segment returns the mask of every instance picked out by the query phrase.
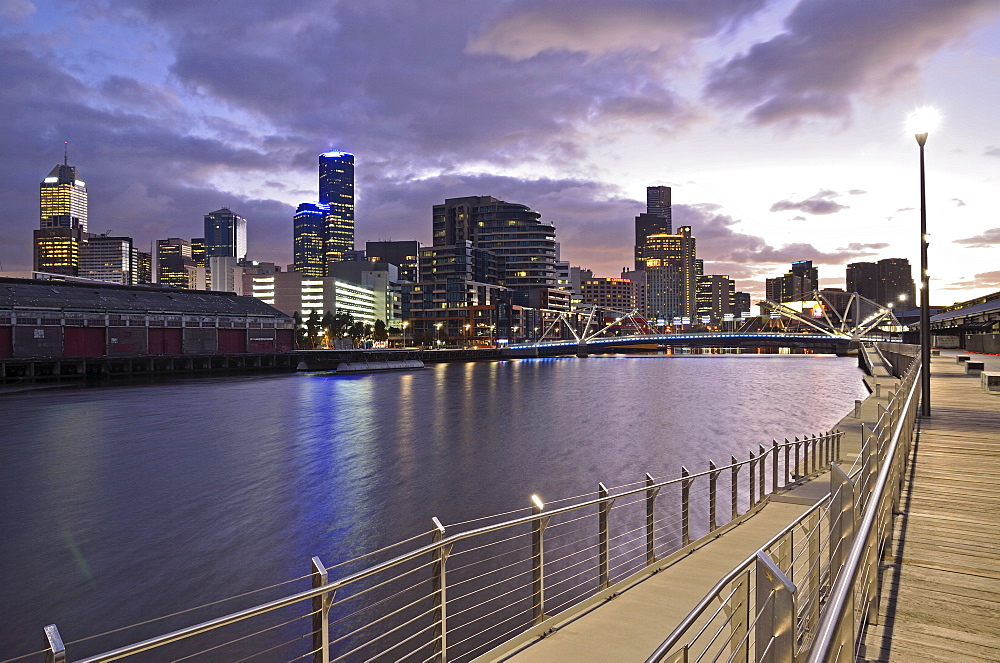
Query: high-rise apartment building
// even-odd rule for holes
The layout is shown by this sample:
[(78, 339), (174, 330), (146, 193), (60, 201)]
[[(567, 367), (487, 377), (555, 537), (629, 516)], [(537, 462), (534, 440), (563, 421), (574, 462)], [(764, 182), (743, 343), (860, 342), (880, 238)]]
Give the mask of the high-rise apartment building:
[(85, 182), (80, 179), (76, 167), (68, 165), (64, 157), (64, 163), (55, 166), (39, 185), (40, 213), (39, 228), (33, 232), (33, 270), (72, 276), (79, 275), (79, 263), (83, 245), (87, 238), (88, 216), (88, 195)]
[(810, 298), (812, 291), (819, 289), (818, 269), (813, 266), (811, 260), (792, 262), (790, 270), (780, 277), (766, 279), (766, 300), (778, 303), (800, 301)]
[(344, 151), (331, 151), (319, 155), (319, 203), (330, 206), (324, 220), (324, 254), (326, 263), (343, 260), (345, 253), (354, 249), (355, 234), (354, 155)]
[[(206, 258), (219, 257), (235, 257), (237, 261), (245, 259), (247, 254), (247, 220), (224, 206), (223, 208), (204, 215), (204, 249)], [(195, 253), (192, 249), (192, 259)]]
[(592, 278), (583, 280), (581, 287), (581, 301), (584, 306), (597, 306), (603, 309), (618, 312), (630, 313), (636, 306), (636, 285), (631, 279), (621, 278)]
[(433, 246), (453, 246), (469, 240), (474, 248), (491, 252), (500, 263), (500, 284), (515, 291), (550, 288), (555, 288), (557, 284), (555, 227), (540, 220), (540, 214), (524, 205), (505, 202), (489, 195), (449, 199), (433, 208)]
[(696, 294), (697, 306), (696, 316), (699, 322), (717, 324), (725, 319), (727, 315), (739, 316), (735, 313), (736, 306), (735, 297), (735, 282), (726, 275), (699, 275)]
[(906, 307), (916, 308), (918, 304), (915, 299), (915, 284), (912, 278), (911, 267), (907, 259), (889, 258), (873, 263), (864, 262), (849, 264), (846, 269), (847, 292), (855, 292), (884, 306), (892, 305), (897, 308)]
[(696, 291), (697, 279), (695, 267), (696, 253), (696, 241), (689, 226), (679, 227), (677, 234), (660, 234), (647, 236), (643, 254), (644, 270), (646, 274), (646, 319), (666, 320), (668, 324), (674, 320), (694, 317), (696, 310)]

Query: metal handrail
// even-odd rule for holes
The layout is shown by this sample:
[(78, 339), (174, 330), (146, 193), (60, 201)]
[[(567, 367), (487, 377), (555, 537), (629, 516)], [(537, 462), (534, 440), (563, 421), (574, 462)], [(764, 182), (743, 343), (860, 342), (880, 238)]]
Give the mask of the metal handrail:
[[(668, 486), (678, 486), (683, 493), (697, 479), (707, 478), (713, 500), (708, 534), (694, 541), (687, 537), (686, 524), (680, 550), (715, 534), (714, 481), (724, 472), (730, 472), (734, 478), (741, 467), (750, 466), (749, 508), (752, 512), (763, 502), (767, 457), (771, 456), (771, 490), (778, 490), (779, 450), (784, 450), (783, 486), (805, 474), (814, 473), (829, 463), (839, 451), (840, 431), (829, 431), (821, 435), (781, 442), (773, 441), (770, 447), (759, 446), (760, 453), (745, 461), (736, 461), (718, 466), (711, 464), (709, 470), (692, 474), (682, 468), (682, 477), (656, 482), (647, 475), (647, 481), (634, 488), (546, 511), (543, 507), (534, 509), (532, 514), (445, 536), (442, 526), (432, 542), (336, 580), (314, 583), (314, 587), (281, 598), (82, 659), (77, 663), (103, 663), (117, 660), (185, 639), (305, 601), (320, 600), (331, 596), (339, 589), (394, 568), (423, 556), (432, 555), (442, 560), (458, 542), (502, 530), (528, 525), (534, 530), (544, 529), (544, 523), (554, 516), (597, 507), (607, 511), (615, 500), (644, 494), (647, 500)], [(735, 511), (736, 487), (735, 480), (732, 488), (734, 504), (733, 519), (740, 515)], [(805, 471), (800, 471), (799, 452), (805, 449), (802, 465)], [(790, 452), (794, 447), (794, 472), (790, 461)], [(593, 596), (605, 589), (605, 585), (588, 595)]]
[[(857, 579), (863, 557), (879, 511), (886, 488), (895, 465), (894, 461), (901, 442), (900, 435), (904, 427), (905, 419), (901, 418), (897, 423), (890, 440), (890, 445), (877, 478), (852, 546), (847, 556), (843, 569), (838, 575), (834, 584), (818, 629), (816, 639), (807, 659), (808, 663), (824, 663), (830, 660), (831, 653), (838, 631), (842, 628), (848, 602), (854, 602), (854, 586)], [(914, 378), (909, 388), (904, 411), (909, 411), (917, 396), (917, 387), (921, 373), (919, 362), (915, 362)]]

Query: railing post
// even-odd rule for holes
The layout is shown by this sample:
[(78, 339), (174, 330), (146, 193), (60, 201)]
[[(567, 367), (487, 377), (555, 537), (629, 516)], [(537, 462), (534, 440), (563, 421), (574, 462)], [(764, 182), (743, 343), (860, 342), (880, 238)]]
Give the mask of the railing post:
[(776, 440), (772, 440), (772, 446), (771, 450), (772, 456), (772, 486), (771, 490), (772, 494), (777, 493), (778, 487), (778, 468), (779, 464), (778, 453), (778, 444)]
[(794, 659), (795, 629), (795, 586), (765, 552), (759, 551), (756, 556), (755, 565), (756, 603), (758, 613), (754, 624), (755, 642), (755, 660), (761, 663), (792, 663)]
[[(312, 605), (313, 616), (312, 620), (313, 630), (312, 637), (313, 659), (314, 663), (329, 663), (330, 657), (329, 610), (331, 602), (330, 592), (312, 598)], [(328, 582), (328, 571), (318, 556), (312, 556), (311, 561), (312, 572), (310, 585), (314, 588), (325, 586)]]
[(756, 458), (753, 452), (750, 452), (749, 456), (749, 472), (750, 476), (749, 487), (749, 506), (751, 510), (756, 504), (756, 499), (755, 495), (756, 487)]
[(47, 648), (45, 658), (46, 663), (66, 663), (66, 653), (63, 641), (56, 625), (51, 624), (44, 627), (45, 643)]
[(718, 528), (717, 519), (717, 481), (719, 473), (716, 469), (715, 461), (709, 460), (709, 531), (712, 532)]
[(655, 500), (661, 488), (653, 488), (655, 482), (652, 476), (646, 472), (646, 557), (647, 565), (651, 565), (656, 562), (655, 549)]
[(831, 466), (830, 485), (831, 502), (830, 515), (830, 574), (831, 580), (837, 576), (845, 561), (854, 538), (855, 520), (855, 485), (839, 466), (835, 464)]
[[(543, 533), (548, 521), (548, 517), (540, 517), (532, 521), (532, 607), (533, 623), (537, 624), (547, 618), (544, 612), (544, 562)], [(544, 510), (544, 504), (537, 495), (532, 495), (532, 515), (538, 516)]]
[(790, 456), (791, 446), (785, 437), (783, 447), (784, 451), (785, 477), (784, 484), (789, 485), (792, 481), (792, 469), (790, 463)]
[(739, 517), (738, 508), (738, 477), (739, 467), (738, 462), (735, 456), (731, 456), (731, 502), (732, 512), (731, 519), (735, 521)]
[(681, 468), (682, 516), (682, 546), (686, 546), (691, 542), (690, 533), (690, 487), (693, 480), (687, 478), (691, 474), (683, 465)]
[(812, 446), (812, 470), (814, 474), (820, 470), (819, 464), (818, 443), (818, 439), (815, 434), (811, 436)]
[(795, 471), (796, 479), (799, 480), (805, 475), (802, 471), (800, 460), (800, 449), (801, 445), (798, 437), (794, 437), (795, 459)]
[(841, 444), (842, 440), (843, 432), (838, 430), (836, 434), (836, 440), (835, 445), (836, 449), (835, 454), (835, 460), (840, 463), (842, 459), (841, 454)]
[(602, 589), (609, 587), (609, 513), (614, 500), (608, 500), (609, 492), (603, 483), (599, 483), (598, 497), (603, 500), (599, 505), (599, 587)]
[(759, 481), (758, 497), (759, 501), (762, 501), (766, 493), (766, 479), (767, 461), (765, 448), (759, 444), (758, 447), (758, 483)]
[[(435, 650), (435, 663), (447, 663), (447, 597), (446, 562), (451, 550), (451, 545), (436, 548), (433, 553), (432, 577), (433, 606), (435, 626), (434, 630)], [(434, 528), (432, 535), (432, 541), (437, 544), (445, 537), (445, 528), (437, 518), (433, 516), (432, 521)]]

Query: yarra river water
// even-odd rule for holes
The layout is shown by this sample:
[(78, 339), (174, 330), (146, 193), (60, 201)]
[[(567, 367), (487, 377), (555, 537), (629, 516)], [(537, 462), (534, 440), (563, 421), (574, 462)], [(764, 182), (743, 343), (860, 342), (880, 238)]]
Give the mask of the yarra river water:
[[(55, 622), (68, 642), (308, 574), (310, 556), (318, 555), (329, 565), (429, 530), (434, 515), (447, 525), (528, 506), (532, 492), (547, 501), (594, 492), (600, 480), (610, 487), (641, 480), (647, 471), (658, 479), (678, 477), (682, 463), (694, 472), (706, 469), (709, 460), (745, 459), (761, 442), (822, 432), (833, 427), (866, 392), (855, 359), (814, 355), (703, 355), (569, 358), (432, 365), (423, 371), (352, 376), (305, 374), (215, 378), (0, 394), (0, 575), (0, 660), (41, 649), (43, 625)], [(165, 631), (163, 623), (71, 646), (71, 660)]]

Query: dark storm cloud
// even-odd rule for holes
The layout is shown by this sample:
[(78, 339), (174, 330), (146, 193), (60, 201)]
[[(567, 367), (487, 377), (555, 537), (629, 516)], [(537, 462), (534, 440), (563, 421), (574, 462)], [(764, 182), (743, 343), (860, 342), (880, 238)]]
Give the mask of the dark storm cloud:
[(754, 44), (744, 53), (720, 65), (710, 74), (706, 89), (707, 97), (730, 107), (747, 109), (749, 118), (755, 124), (795, 121), (808, 117), (849, 118), (854, 98), (860, 95), (879, 95), (899, 86), (911, 83), (927, 59), (938, 50), (968, 34), (982, 19), (1000, 12), (1000, 5), (994, 0), (878, 0), (802, 0), (785, 20), (784, 31), (769, 40)]
[(841, 196), (837, 193), (829, 190), (823, 190), (810, 197), (798, 202), (794, 202), (790, 200), (784, 200), (776, 202), (771, 206), (770, 211), (772, 212), (796, 210), (815, 215), (826, 215), (838, 212), (849, 207), (838, 203), (831, 199)]
[(978, 235), (953, 241), (956, 243), (965, 245), (969, 248), (991, 248), (1000, 244), (1000, 228), (992, 228)]

